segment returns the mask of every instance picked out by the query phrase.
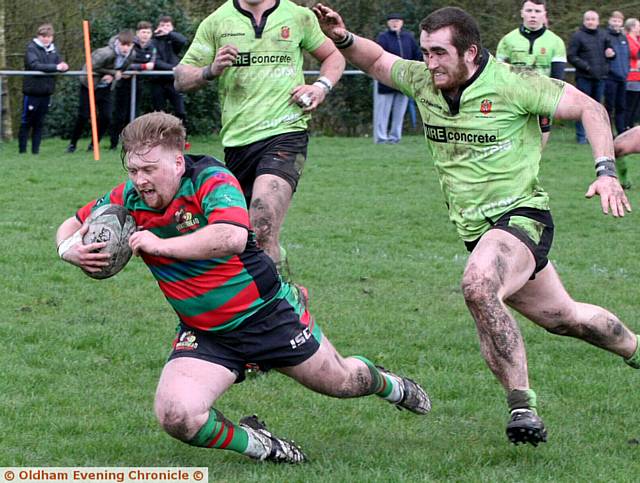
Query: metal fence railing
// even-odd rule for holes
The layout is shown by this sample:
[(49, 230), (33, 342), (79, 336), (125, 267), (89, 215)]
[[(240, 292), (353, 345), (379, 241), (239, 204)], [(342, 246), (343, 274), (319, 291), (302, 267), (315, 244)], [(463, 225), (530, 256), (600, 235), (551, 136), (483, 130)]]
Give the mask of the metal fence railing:
[[(3, 89), (3, 77), (48, 76), (66, 76), (75, 77), (86, 76), (86, 71), (69, 71), (62, 73), (46, 73), (38, 71), (0, 70), (0, 141), (4, 138), (2, 130), (3, 128), (3, 107), (2, 103)], [(126, 71), (122, 74), (130, 75), (132, 80), (129, 116), (130, 121), (134, 120), (136, 116), (137, 97), (137, 76), (143, 76), (156, 77), (160, 76), (165, 77), (173, 76), (173, 71)], [(344, 75), (366, 75), (361, 70), (345, 70)], [(320, 75), (318, 70), (303, 71), (305, 76)]]

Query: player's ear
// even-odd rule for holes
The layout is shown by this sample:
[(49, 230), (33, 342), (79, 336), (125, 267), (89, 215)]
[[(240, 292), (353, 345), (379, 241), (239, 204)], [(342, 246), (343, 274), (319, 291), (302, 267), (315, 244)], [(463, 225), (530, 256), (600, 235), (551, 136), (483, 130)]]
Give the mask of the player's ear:
[(475, 60), (478, 54), (478, 46), (474, 44), (472, 44), (464, 53), (464, 59), (465, 63), (475, 63)]
[(184, 157), (182, 153), (177, 153), (175, 158), (177, 167), (184, 167), (185, 163), (185, 161)]

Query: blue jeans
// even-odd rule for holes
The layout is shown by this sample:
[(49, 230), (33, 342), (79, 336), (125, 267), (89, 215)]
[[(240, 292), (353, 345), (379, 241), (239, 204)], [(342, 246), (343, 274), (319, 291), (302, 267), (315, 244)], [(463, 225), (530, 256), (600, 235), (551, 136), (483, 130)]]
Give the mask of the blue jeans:
[[(605, 80), (592, 79), (581, 77), (576, 77), (576, 87), (581, 91), (598, 102), (601, 102), (604, 93), (605, 85)], [(581, 122), (577, 120), (576, 125), (576, 137), (578, 142), (586, 142), (586, 137), (584, 128)]]
[(610, 118), (614, 123), (617, 134), (621, 134), (626, 128), (626, 81), (622, 80), (606, 79), (605, 86), (605, 106)]

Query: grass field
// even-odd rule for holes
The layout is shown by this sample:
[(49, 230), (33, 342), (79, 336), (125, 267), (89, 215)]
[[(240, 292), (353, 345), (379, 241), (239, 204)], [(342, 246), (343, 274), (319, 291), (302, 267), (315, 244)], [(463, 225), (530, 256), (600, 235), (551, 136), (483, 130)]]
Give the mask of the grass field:
[[(312, 462), (300, 467), (257, 464), (234, 453), (193, 448), (170, 438), (157, 426), (152, 407), (155, 386), (172, 340), (176, 319), (144, 265), (136, 259), (117, 277), (98, 283), (57, 258), (53, 236), (58, 224), (91, 198), (102, 194), (126, 176), (115, 153), (105, 152), (103, 161), (95, 162), (87, 152), (64, 155), (64, 141), (46, 140), (39, 156), (17, 155), (16, 143), (1, 144), (0, 241), (0, 340), (0, 466), (208, 466), (211, 482), (249, 482), (579, 481), (628, 482), (640, 479), (640, 420), (638, 391), (640, 372), (630, 369), (618, 358), (576, 340), (556, 337), (520, 318), (528, 350), (531, 384), (538, 394), (541, 412), (549, 431), (549, 442), (537, 448), (510, 446), (504, 434), (507, 412), (503, 392), (481, 359), (474, 324), (462, 300), (459, 283), (467, 254), (449, 222), (432, 165), (426, 158), (423, 138), (414, 135), (396, 146), (374, 146), (370, 139), (312, 138), (307, 166), (286, 223), (284, 237), (295, 279), (310, 288), (312, 310), (325, 332), (343, 354), (360, 354), (423, 383), (433, 397), (433, 413), (423, 418), (398, 411), (374, 397), (352, 400), (334, 400), (312, 393), (277, 373), (256, 377), (231, 389), (216, 405), (232, 421), (256, 412), (276, 433), (300, 441)], [(556, 129), (544, 156), (540, 178), (550, 194), (557, 230), (551, 257), (573, 297), (607, 306), (639, 332), (640, 226), (637, 212), (618, 220), (600, 214), (599, 202), (582, 197), (594, 174), (588, 147), (574, 145), (570, 129)], [(219, 143), (196, 137), (191, 152), (223, 155)], [(631, 179), (640, 187), (640, 158), (630, 158)], [(638, 189), (628, 192), (636, 210), (640, 210)]]

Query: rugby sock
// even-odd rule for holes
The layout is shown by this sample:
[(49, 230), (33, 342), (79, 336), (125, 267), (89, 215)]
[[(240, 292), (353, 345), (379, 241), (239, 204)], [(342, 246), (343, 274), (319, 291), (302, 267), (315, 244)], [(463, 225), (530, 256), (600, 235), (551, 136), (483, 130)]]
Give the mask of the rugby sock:
[(371, 374), (372, 380), (372, 387), (371, 394), (375, 394), (384, 399), (393, 403), (397, 403), (401, 401), (404, 395), (403, 385), (401, 379), (392, 375), (383, 373), (369, 360), (361, 356), (353, 356), (357, 359), (366, 364)]
[(245, 454), (249, 448), (249, 436), (248, 431), (241, 427), (234, 424), (228, 420), (217, 410), (212, 408), (207, 421), (198, 432), (188, 443), (194, 446), (231, 450), (240, 453)]
[(636, 335), (637, 342), (637, 346), (635, 351), (632, 356), (627, 359), (625, 359), (625, 363), (626, 363), (630, 366), (636, 369), (640, 369), (640, 334)]
[(513, 411), (519, 409), (528, 409), (537, 414), (537, 397), (534, 391), (530, 389), (522, 390), (516, 389), (510, 391), (507, 396), (507, 400), (510, 411)]

